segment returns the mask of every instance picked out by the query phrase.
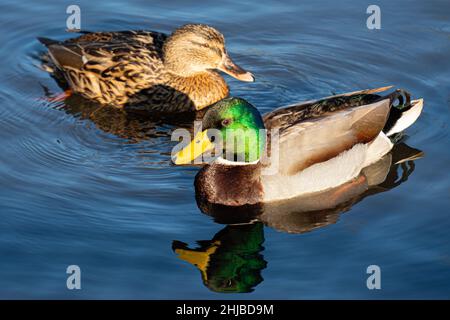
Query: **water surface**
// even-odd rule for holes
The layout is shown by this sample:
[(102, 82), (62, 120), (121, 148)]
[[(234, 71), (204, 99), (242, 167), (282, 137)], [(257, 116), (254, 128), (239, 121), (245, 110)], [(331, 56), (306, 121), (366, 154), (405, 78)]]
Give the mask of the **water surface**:
[[(274, 223), (233, 226), (221, 225), (200, 211), (194, 197), (193, 179), (198, 167), (172, 167), (169, 158), (173, 125), (124, 115), (119, 112), (110, 113), (73, 102), (68, 104), (47, 101), (44, 97), (62, 91), (52, 79), (39, 69), (39, 56), (45, 51), (36, 39), (38, 35), (62, 40), (75, 35), (65, 32), (67, 1), (0, 1), (1, 20), (0, 94), (0, 298), (236, 298), (249, 299), (272, 298), (450, 298), (450, 170), (449, 126), (450, 88), (450, 4), (446, 1), (378, 1), (382, 16), (382, 30), (367, 30), (366, 23), (368, 1), (258, 1), (224, 1), (214, 4), (197, 1), (80, 1), (83, 30), (149, 29), (168, 32), (181, 24), (195, 22), (211, 24), (224, 33), (229, 51), (238, 64), (251, 70), (257, 77), (256, 83), (243, 83), (227, 77), (233, 95), (244, 97), (264, 112), (283, 105), (337, 93), (393, 84), (425, 99), (425, 110), (417, 123), (406, 131), (403, 141), (408, 147), (424, 152), (423, 158), (392, 168), (391, 179), (370, 195), (356, 199), (341, 210), (314, 215), (296, 215)], [(224, 283), (205, 282), (204, 275), (186, 260), (191, 249), (198, 253), (215, 252), (208, 277), (231, 280)], [(69, 291), (66, 287), (66, 266), (78, 264), (82, 271), (82, 291)], [(380, 265), (382, 272), (382, 289), (369, 291), (366, 286), (366, 267), (372, 264)], [(220, 248), (214, 248), (217, 239), (224, 245)]]

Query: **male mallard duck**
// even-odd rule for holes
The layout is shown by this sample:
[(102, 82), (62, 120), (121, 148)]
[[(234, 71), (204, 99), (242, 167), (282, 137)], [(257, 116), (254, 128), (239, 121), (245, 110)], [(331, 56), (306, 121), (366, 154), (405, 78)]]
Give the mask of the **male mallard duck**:
[(401, 89), (385, 96), (375, 94), (391, 87), (386, 87), (377, 89), (354, 92), (302, 103), (275, 110), (266, 114), (262, 117), (255, 107), (242, 98), (227, 98), (215, 104), (205, 113), (202, 123), (202, 131), (198, 133), (190, 144), (178, 152), (173, 158), (174, 164), (186, 164), (201, 155), (214, 149), (225, 156), (220, 156), (202, 168), (196, 177), (195, 183), (197, 195), (209, 203), (236, 206), (249, 204), (266, 203), (321, 191), (341, 185), (357, 177), (362, 169), (377, 161), (392, 149), (393, 144), (388, 137), (409, 127), (420, 115), (423, 105), (423, 99), (410, 101), (410, 95)]
[(177, 29), (169, 36), (162, 33), (147, 31), (102, 32), (88, 33), (79, 37), (61, 42), (43, 38), (38, 38), (48, 48), (49, 54), (46, 70), (55, 73), (55, 77), (67, 81), (72, 91), (102, 104), (120, 107), (127, 105), (135, 105), (144, 106), (150, 109), (168, 112), (181, 112), (202, 109), (228, 96), (229, 91), (226, 82), (215, 70), (220, 70), (242, 81), (254, 81), (253, 75), (236, 65), (227, 54), (224, 37), (220, 32), (210, 26), (199, 24), (188, 24)]

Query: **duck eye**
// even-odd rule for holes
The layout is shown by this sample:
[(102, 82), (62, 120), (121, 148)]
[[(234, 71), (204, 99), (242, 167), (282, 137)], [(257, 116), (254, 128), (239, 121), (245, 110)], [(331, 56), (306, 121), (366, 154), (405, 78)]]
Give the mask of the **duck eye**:
[(231, 119), (224, 119), (223, 121), (222, 119), (222, 124), (223, 126), (227, 126), (232, 122)]

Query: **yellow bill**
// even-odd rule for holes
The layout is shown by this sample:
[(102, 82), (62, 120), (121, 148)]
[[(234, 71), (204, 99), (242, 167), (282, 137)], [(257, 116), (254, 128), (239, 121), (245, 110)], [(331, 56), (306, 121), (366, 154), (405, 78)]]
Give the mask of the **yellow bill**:
[(208, 137), (207, 130), (198, 133), (190, 143), (184, 148), (175, 154), (173, 161), (176, 165), (187, 164), (191, 163), (198, 157), (204, 153), (210, 150), (214, 149), (214, 144), (210, 141)]

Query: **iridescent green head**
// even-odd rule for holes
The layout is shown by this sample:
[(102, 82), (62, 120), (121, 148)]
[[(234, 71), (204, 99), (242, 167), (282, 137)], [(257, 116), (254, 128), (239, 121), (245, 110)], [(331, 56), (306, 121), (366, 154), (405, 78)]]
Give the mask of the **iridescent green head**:
[(219, 130), (222, 141), (223, 150), (227, 160), (235, 161), (252, 162), (258, 160), (263, 152), (265, 143), (265, 137), (264, 124), (261, 116), (258, 110), (248, 102), (241, 98), (230, 97), (222, 100), (213, 105), (206, 113), (203, 119), (203, 130), (210, 130), (209, 136), (211, 140), (213, 132), (211, 129)]
[(229, 161), (252, 162), (259, 160), (264, 150), (266, 134), (264, 124), (261, 116), (258, 110), (248, 102), (241, 98), (230, 97), (222, 100), (213, 105), (205, 114), (202, 123), (202, 132), (198, 133), (191, 143), (177, 154), (174, 161), (177, 164), (185, 164), (190, 162), (205, 152), (214, 149), (217, 151), (222, 148), (222, 157)]

